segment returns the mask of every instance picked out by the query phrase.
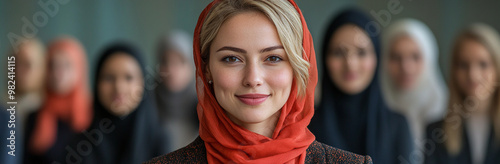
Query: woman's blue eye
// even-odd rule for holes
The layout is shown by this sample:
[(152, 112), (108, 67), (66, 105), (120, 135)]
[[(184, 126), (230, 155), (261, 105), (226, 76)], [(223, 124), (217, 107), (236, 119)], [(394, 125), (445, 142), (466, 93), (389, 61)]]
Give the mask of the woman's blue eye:
[(278, 62), (282, 61), (282, 58), (281, 58), (277, 56), (271, 56), (267, 58), (266, 61), (269, 61), (275, 63), (273, 62)]
[(237, 57), (233, 56), (230, 56), (223, 58), (222, 61), (229, 63), (239, 62), (240, 61)]

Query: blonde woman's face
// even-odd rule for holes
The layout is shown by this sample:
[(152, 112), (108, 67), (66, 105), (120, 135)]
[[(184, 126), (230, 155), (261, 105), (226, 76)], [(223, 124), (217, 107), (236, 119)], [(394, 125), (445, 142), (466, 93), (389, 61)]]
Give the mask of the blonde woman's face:
[(288, 59), (287, 55), (281, 43), (275, 26), (266, 16), (259, 12), (245, 12), (234, 16), (227, 20), (221, 27), (210, 48), (208, 71), (207, 75), (208, 79), (213, 81), (213, 87), (216, 99), (231, 120), (235, 123), (241, 126), (247, 126), (255, 124), (265, 124), (270, 125), (266, 128), (274, 129), (275, 125), (267, 123), (278, 121), (280, 110), (288, 99), (291, 89), (293, 78), (293, 71)]
[(144, 90), (144, 82), (140, 66), (138, 62), (134, 58), (127, 54), (119, 52), (119, 53), (114, 54), (105, 61), (99, 73), (97, 88), (98, 90), (98, 99), (107, 110), (116, 116), (122, 116), (127, 115), (136, 109), (142, 99), (142, 97)]
[(459, 48), (456, 68), (454, 72), (455, 80), (457, 81), (458, 87), (460, 92), (467, 96), (472, 96), (476, 98), (482, 99), (490, 97), (492, 93), (496, 90), (496, 86), (498, 85), (498, 74), (494, 60), (487, 48), (480, 43), (476, 41), (472, 40), (464, 40)]
[(390, 77), (394, 85), (398, 88), (402, 90), (408, 90), (412, 89), (415, 85), (420, 76), (423, 71), (424, 60), (419, 45), (410, 37), (405, 35), (397, 38), (393, 41), (391, 47), (389, 51), (387, 70)]
[(45, 56), (42, 51), (38, 46), (38, 45), (32, 42), (28, 42), (21, 45), (17, 54), (16, 55), (16, 81), (17, 85), (16, 88), (22, 92), (26, 92), (35, 91), (40, 89), (44, 86), (41, 85), (45, 75), (45, 69), (46, 71), (44, 60)]
[(330, 43), (327, 54), (326, 63), (330, 76), (337, 87), (344, 92), (351, 95), (359, 93), (367, 88), (373, 78), (376, 64), (376, 57), (372, 43), (370, 39), (364, 31), (356, 26), (355, 25), (347, 24), (337, 29), (330, 41)]

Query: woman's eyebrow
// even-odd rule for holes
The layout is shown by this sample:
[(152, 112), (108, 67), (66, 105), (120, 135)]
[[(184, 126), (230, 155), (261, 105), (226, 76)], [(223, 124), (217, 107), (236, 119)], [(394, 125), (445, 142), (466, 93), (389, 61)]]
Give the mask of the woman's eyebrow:
[(221, 48), (216, 51), (217, 52), (226, 50), (231, 51), (237, 52), (240, 53), (246, 53), (246, 51), (240, 48), (233, 47), (229, 46), (225, 46)]
[[(225, 46), (221, 48), (216, 51), (217, 52), (226, 50), (231, 51), (242, 53), (246, 53), (248, 52), (243, 49), (229, 46)], [(278, 46), (273, 46), (266, 48), (263, 49), (258, 52), (262, 53), (272, 51), (278, 49), (284, 49), (284, 47), (280, 45), (276, 45)]]
[(283, 49), (285, 48), (281, 45), (276, 45), (278, 46), (274, 46), (262, 49), (261, 51), (260, 49), (260, 53), (262, 53), (272, 51), (278, 49)]

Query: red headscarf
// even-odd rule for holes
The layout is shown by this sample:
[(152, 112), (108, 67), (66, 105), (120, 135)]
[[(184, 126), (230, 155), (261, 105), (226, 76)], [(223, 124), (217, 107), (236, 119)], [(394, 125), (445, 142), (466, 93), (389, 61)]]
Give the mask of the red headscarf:
[(209, 85), (203, 72), (200, 42), (200, 36), (201, 28), (206, 17), (210, 10), (219, 1), (215, 0), (204, 9), (199, 17), (194, 36), (194, 58), (196, 67), (197, 85), (197, 90), (199, 102), (197, 108), (198, 115), (200, 122), (200, 137), (204, 140), (207, 153), (207, 159), (209, 163), (304, 163), (306, 155), (306, 151), (309, 146), (315, 139), (314, 135), (309, 131), (307, 127), (314, 113), (314, 93), (317, 82), (317, 69), (312, 37), (300, 10), (293, 0), (288, 0), (295, 8), (300, 15), (303, 29), (303, 41), (302, 43), (304, 51), (301, 57), (310, 63), (308, 84), (305, 95), (297, 97), (298, 92), (295, 79), (292, 84), (292, 90), (287, 101), (281, 110), (281, 114), (275, 129), (271, 138), (252, 132), (237, 125), (230, 120), (217, 102), (215, 97), (211, 91)]
[(31, 140), (30, 147), (33, 152), (38, 154), (46, 152), (54, 143), (56, 139), (58, 119), (68, 124), (75, 132), (79, 133), (89, 127), (92, 117), (91, 102), (87, 82), (87, 65), (85, 51), (79, 42), (74, 39), (68, 37), (64, 37), (54, 41), (49, 47), (48, 52), (48, 62), (58, 53), (65, 55), (70, 59), (71, 64), (75, 69), (75, 73), (77, 76), (77, 81), (73, 89), (67, 95), (60, 95), (51, 91), (47, 91), (46, 100), (39, 112)]

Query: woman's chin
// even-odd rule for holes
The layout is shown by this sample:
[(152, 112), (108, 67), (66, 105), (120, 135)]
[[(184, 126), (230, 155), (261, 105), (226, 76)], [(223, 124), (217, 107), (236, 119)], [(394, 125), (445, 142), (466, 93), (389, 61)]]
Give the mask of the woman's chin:
[(262, 123), (268, 120), (270, 120), (268, 119), (274, 115), (268, 111), (265, 111), (269, 109), (249, 108), (240, 108), (242, 112), (240, 113), (230, 114), (233, 115), (229, 117), (233, 122), (241, 126), (247, 125), (250, 124), (255, 124)]

